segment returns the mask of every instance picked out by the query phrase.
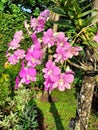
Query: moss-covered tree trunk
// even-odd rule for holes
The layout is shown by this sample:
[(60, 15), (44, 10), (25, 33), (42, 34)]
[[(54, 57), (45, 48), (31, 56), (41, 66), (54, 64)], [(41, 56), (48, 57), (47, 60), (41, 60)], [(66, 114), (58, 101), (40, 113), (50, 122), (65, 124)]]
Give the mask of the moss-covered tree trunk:
[(86, 75), (88, 76), (84, 76), (82, 84), (82, 86), (79, 97), (78, 98), (78, 109), (77, 107), (78, 120), (76, 122), (75, 126), (75, 130), (87, 130), (88, 123), (88, 119), (90, 114), (91, 107), (93, 94), (95, 84), (95, 80), (93, 76), (92, 76)]

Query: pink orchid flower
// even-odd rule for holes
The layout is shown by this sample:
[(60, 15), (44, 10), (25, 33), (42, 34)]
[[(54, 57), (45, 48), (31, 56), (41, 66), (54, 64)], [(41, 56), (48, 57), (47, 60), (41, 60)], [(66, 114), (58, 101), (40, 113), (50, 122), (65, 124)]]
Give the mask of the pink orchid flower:
[(14, 54), (17, 58), (18, 59), (23, 59), (25, 56), (25, 51), (23, 49), (19, 49), (15, 51)]
[(14, 35), (14, 39), (16, 39), (20, 42), (23, 38), (23, 31), (21, 30), (19, 31), (17, 31)]
[(19, 73), (19, 75), (21, 79), (21, 83), (29, 84), (31, 81), (35, 82), (36, 80), (36, 76), (35, 78), (36, 74), (36, 70), (34, 68), (30, 68), (24, 67), (26, 68), (22, 68)]
[(51, 28), (49, 29), (45, 32), (44, 33), (43, 37), (42, 38), (43, 44), (47, 45), (49, 48), (54, 45), (56, 40), (53, 33), (53, 30)]
[(63, 63), (65, 59), (66, 61), (67, 58), (65, 56), (65, 49), (60, 47), (56, 49), (56, 55), (55, 53), (53, 57), (55, 58), (55, 62), (58, 62)]
[(17, 39), (13, 39), (9, 44), (9, 46), (8, 50), (12, 50), (10, 49), (14, 50), (20, 47), (19, 41)]
[(69, 83), (72, 83), (74, 79), (74, 76), (72, 71), (67, 71), (69, 72), (61, 73), (58, 80), (59, 81), (57, 81), (53, 84), (53, 88), (57, 88), (61, 91), (64, 91), (66, 88), (69, 89), (71, 88), (71, 84)]
[(34, 33), (38, 33), (43, 31), (44, 30), (45, 20), (41, 17), (40, 16), (37, 18), (32, 18), (31, 16), (31, 27), (33, 28), (34, 32)]
[(44, 18), (46, 21), (49, 16), (50, 11), (47, 9), (45, 10), (44, 11), (40, 13), (40, 16)]
[(49, 78), (53, 83), (55, 81), (58, 80), (58, 77), (60, 73), (60, 71), (59, 67), (56, 66), (55, 63), (50, 60), (46, 63), (46, 69), (45, 67), (42, 71), (44, 72), (44, 78), (47, 79)]
[(44, 90), (46, 91), (50, 90), (49, 91), (54, 89), (53, 86), (54, 82), (52, 82), (49, 78), (45, 80), (44, 85)]
[(72, 58), (72, 56), (77, 56), (82, 49), (81, 47), (77, 46), (73, 47), (72, 46), (69, 50), (70, 55), (69, 58)]
[(8, 62), (11, 62), (9, 63), (14, 65), (20, 61), (16, 58), (18, 57), (13, 54), (8, 57)]

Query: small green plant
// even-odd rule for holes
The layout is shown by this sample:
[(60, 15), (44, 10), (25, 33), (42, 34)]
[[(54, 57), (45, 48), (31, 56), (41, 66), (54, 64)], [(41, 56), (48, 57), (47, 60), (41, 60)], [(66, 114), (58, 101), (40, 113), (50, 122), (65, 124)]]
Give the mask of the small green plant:
[[(16, 91), (15, 92), (12, 99), (7, 97), (5, 98), (6, 102), (5, 107), (4, 105), (2, 110), (1, 108), (0, 115), (0, 128), (3, 129), (3, 128), (8, 130), (12, 129), (17, 130), (28, 130), (32, 128), (35, 130), (36, 130), (36, 129), (38, 125), (36, 118), (37, 116), (36, 104), (33, 100), (31, 95), (33, 95), (32, 92), (31, 90), (30, 92), (30, 89), (21, 88)], [(32, 99), (32, 103), (31, 101)]]
[(33, 104), (27, 104), (24, 109), (20, 117), (19, 124), (17, 127), (17, 130), (21, 130), (19, 129), (24, 130), (32, 130), (30, 129), (36, 130), (37, 126), (38, 128), (38, 123), (36, 119), (37, 115), (37, 112), (35, 103), (33, 101)]
[(9, 87), (10, 85), (10, 78), (8, 74), (2, 74), (2, 76), (0, 76), (0, 106), (6, 105), (5, 104), (6, 100), (8, 97), (10, 93)]

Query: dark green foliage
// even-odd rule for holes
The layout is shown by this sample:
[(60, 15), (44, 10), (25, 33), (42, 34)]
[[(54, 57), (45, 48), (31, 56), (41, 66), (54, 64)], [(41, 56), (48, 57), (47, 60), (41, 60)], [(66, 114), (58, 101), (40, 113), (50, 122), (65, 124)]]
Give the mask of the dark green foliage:
[(17, 127), (17, 130), (21, 130), (19, 129), (24, 130), (32, 130), (30, 129), (36, 130), (36, 129), (38, 126), (37, 120), (36, 119), (37, 115), (36, 104), (32, 103), (34, 104), (27, 104), (24, 109), (20, 117), (19, 123)]
[[(21, 8), (30, 9), (31, 11), (29, 13), (34, 16), (38, 16), (40, 12), (41, 11), (45, 9), (46, 8), (46, 4), (44, 3), (47, 3), (41, 0), (15, 0), (11, 2), (17, 5), (20, 5), (21, 9), (24, 10)], [(27, 10), (26, 11), (27, 13)]]
[(38, 73), (37, 76), (36, 83), (35, 83), (37, 87), (41, 88), (42, 90), (43, 86), (44, 79), (42, 71), (43, 67), (42, 65), (38, 66), (37, 65), (36, 69)]
[(63, 1), (65, 0), (53, 0), (55, 3), (54, 8), (52, 8), (52, 11), (59, 14), (61, 16), (59, 21), (57, 21), (54, 23), (60, 24), (62, 25), (63, 23), (63, 27), (64, 25), (66, 30), (67, 28), (66, 32), (67, 31), (71, 30), (72, 27), (77, 34), (82, 28), (87, 26), (87, 25), (91, 24), (91, 19), (94, 19), (89, 17), (91, 14), (93, 10), (91, 10), (91, 8), (92, 4), (88, 4), (88, 3), (83, 4), (83, 3), (82, 1), (83, 6), (81, 8), (81, 1), (75, 0), (71, 1), (69, 0)]

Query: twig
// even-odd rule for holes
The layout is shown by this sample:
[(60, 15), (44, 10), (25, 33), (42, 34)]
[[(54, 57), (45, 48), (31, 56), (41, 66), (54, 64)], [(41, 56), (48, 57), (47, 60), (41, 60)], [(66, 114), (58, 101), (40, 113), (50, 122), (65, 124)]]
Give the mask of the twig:
[(79, 64), (74, 63), (69, 60), (67, 60), (68, 63), (73, 66), (84, 71), (85, 72), (89, 75), (94, 75), (98, 74), (98, 70), (88, 69), (87, 68), (89, 67), (84, 65), (84, 66), (77, 65)]
[(69, 60), (67, 60), (68, 63), (73, 66), (79, 69), (83, 69), (81, 70), (86, 71), (88, 70), (84, 68), (84, 67), (72, 62)]

